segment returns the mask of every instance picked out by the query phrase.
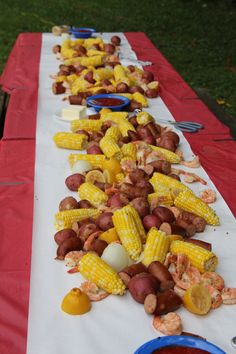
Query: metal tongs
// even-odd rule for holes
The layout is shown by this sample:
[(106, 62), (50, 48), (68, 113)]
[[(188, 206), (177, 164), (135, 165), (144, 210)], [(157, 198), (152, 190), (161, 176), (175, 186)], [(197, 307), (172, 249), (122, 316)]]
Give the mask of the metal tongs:
[(183, 132), (187, 132), (191, 133), (198, 132), (199, 130), (204, 128), (205, 127), (201, 124), (196, 122), (189, 121), (185, 122), (186, 121), (176, 122), (168, 120), (157, 119), (158, 124), (160, 122), (167, 123), (172, 125), (177, 129)]

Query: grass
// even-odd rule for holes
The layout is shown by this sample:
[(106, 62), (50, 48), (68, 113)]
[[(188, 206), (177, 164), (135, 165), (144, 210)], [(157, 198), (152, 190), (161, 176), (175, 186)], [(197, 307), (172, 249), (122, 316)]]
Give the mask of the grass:
[(104, 32), (121, 31), (143, 31), (161, 51), (164, 55), (193, 89), (198, 87), (205, 88), (212, 97), (217, 100), (222, 99), (221, 102), (228, 113), (236, 118), (236, 4), (231, 0), (148, 0), (144, 1), (130, 0), (88, 0), (84, 1), (78, 0), (71, 2), (63, 0), (57, 1), (47, 0), (16, 0), (6, 1), (0, 0), (1, 9), (0, 16), (0, 72), (1, 72), (17, 36), (20, 32), (49, 32), (54, 24), (71, 24), (92, 27)]

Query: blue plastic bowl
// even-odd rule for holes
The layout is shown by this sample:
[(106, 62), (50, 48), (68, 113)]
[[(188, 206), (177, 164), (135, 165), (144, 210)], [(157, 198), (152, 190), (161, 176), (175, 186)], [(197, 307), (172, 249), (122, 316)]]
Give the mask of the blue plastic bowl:
[(72, 35), (76, 38), (90, 38), (95, 31), (96, 33), (96, 30), (92, 28), (76, 27), (72, 27), (70, 31)]
[(144, 344), (138, 349), (136, 350), (134, 354), (152, 354), (154, 350), (167, 347), (170, 346), (175, 346), (173, 345), (179, 346), (195, 348), (201, 349), (207, 351), (212, 354), (226, 354), (225, 352), (218, 347), (211, 343), (205, 340), (190, 336), (167, 336), (163, 337), (160, 337), (150, 341)]
[[(103, 108), (108, 108), (112, 110), (113, 111), (120, 111), (126, 107), (130, 102), (131, 101), (127, 98), (123, 96), (114, 94), (98, 94), (96, 95), (95, 95), (88, 97), (86, 101), (88, 106), (94, 107), (93, 108), (98, 112)], [(116, 98), (122, 100), (123, 102), (122, 104), (118, 105), (111, 106), (107, 105), (98, 105), (95, 103), (92, 102), (96, 100), (97, 99), (100, 98)]]

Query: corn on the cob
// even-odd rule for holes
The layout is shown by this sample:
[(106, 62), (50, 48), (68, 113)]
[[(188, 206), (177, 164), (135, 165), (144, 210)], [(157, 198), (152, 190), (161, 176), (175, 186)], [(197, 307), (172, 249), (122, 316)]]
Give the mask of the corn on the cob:
[(60, 76), (56, 76), (55, 81), (55, 82), (59, 83), (60, 82), (66, 81), (67, 77), (63, 75), (58, 75)]
[(78, 190), (79, 195), (81, 199), (81, 200), (85, 199), (89, 201), (94, 207), (98, 207), (105, 203), (108, 199), (108, 197), (105, 192), (104, 192), (100, 189), (91, 183), (90, 182), (86, 182), (82, 184), (81, 184)]
[(176, 240), (177, 241), (172, 241), (170, 247), (170, 252), (174, 254), (185, 254), (189, 259), (192, 265), (197, 268), (201, 272), (211, 271), (214, 272), (218, 263), (218, 261), (217, 257), (214, 253), (194, 244), (182, 241)]
[(152, 177), (149, 181), (152, 185), (154, 189), (154, 190), (158, 192), (158, 190), (160, 187), (160, 185), (163, 185), (170, 189), (169, 190), (174, 192), (175, 190), (179, 192), (187, 190), (191, 192), (192, 192), (190, 188), (189, 188), (185, 185), (179, 181), (178, 181), (175, 179), (160, 173), (156, 172), (155, 172)]
[(73, 120), (71, 123), (71, 131), (73, 132), (77, 132), (75, 131), (80, 130), (82, 129), (88, 131), (94, 131), (96, 132), (100, 130), (102, 125), (102, 121), (100, 120), (82, 119), (78, 119), (80, 120)]
[(67, 132), (59, 132), (54, 135), (53, 139), (57, 147), (62, 148), (76, 150), (84, 150), (87, 146), (88, 139), (86, 135), (82, 134), (71, 133)]
[(133, 216), (136, 226), (139, 232), (139, 234), (143, 243), (145, 243), (146, 239), (146, 233), (144, 228), (143, 225), (142, 221), (137, 211), (134, 207), (129, 204), (122, 208), (125, 210)]
[(128, 157), (129, 157), (133, 160), (136, 161), (136, 148), (135, 144), (131, 143), (126, 143), (128, 144), (124, 144), (121, 148), (121, 151), (123, 155), (123, 156)]
[[(137, 102), (138, 102), (142, 104), (142, 107), (148, 107), (148, 101), (144, 95), (139, 92), (135, 92), (133, 95), (133, 99)], [(145, 123), (138, 123), (141, 124), (147, 124)], [(138, 122), (138, 119), (137, 120)]]
[(99, 55), (103, 57), (107, 55), (107, 54), (106, 52), (94, 49), (88, 49), (86, 53), (87, 56), (90, 57)]
[(105, 156), (101, 154), (70, 154), (68, 159), (71, 167), (78, 161), (82, 160), (87, 161), (95, 168), (100, 168), (105, 159)]
[(114, 68), (114, 76), (115, 80), (118, 84), (118, 82), (123, 82), (128, 84), (128, 86), (130, 82), (125, 70), (123, 66), (121, 65), (116, 65)]
[(117, 183), (120, 183), (124, 180), (125, 176), (122, 172), (117, 174), (116, 174), (115, 178)]
[(109, 137), (113, 139), (117, 142), (121, 137), (121, 134), (119, 128), (116, 126), (110, 126), (112, 127), (108, 128), (105, 134), (106, 137)]
[(118, 126), (121, 133), (123, 137), (124, 137), (128, 136), (128, 132), (129, 130), (134, 131), (136, 131), (134, 127), (129, 121), (125, 120), (122, 120), (118, 122)]
[(169, 150), (159, 147), (151, 145), (148, 145), (153, 149), (151, 150), (155, 151), (160, 154), (160, 157), (167, 161), (171, 163), (176, 164), (180, 163), (181, 160), (179, 156), (173, 152)]
[(154, 261), (158, 261), (162, 263), (164, 263), (164, 261), (169, 249), (170, 241), (164, 232), (160, 231), (159, 231), (154, 227), (152, 227), (149, 231), (147, 235), (147, 239), (146, 244), (144, 251), (144, 256), (142, 262), (145, 266), (147, 266)]
[(93, 253), (88, 253), (82, 257), (80, 261), (79, 269), (80, 273), (84, 276), (84, 278), (94, 283), (99, 287), (107, 292), (111, 294), (122, 295), (125, 291), (125, 286), (121, 279), (115, 271), (97, 255)]
[(67, 210), (61, 211), (56, 214), (55, 215), (55, 226), (57, 230), (59, 230), (67, 228), (71, 228), (74, 222), (78, 222), (84, 219), (91, 217), (91, 218), (95, 218), (99, 216), (101, 212), (99, 210), (91, 208), (89, 209), (79, 208), (81, 209), (77, 209)]
[(197, 197), (192, 193), (186, 190), (182, 192), (175, 198), (174, 203), (177, 207), (192, 213), (205, 219), (208, 224), (213, 225), (218, 225), (220, 224), (219, 219), (214, 210), (207, 204)]
[(148, 112), (142, 111), (143, 112), (138, 112), (137, 116), (136, 117), (138, 124), (142, 125), (145, 124), (146, 124), (154, 120), (153, 118)]
[(142, 250), (142, 246), (140, 234), (140, 230), (138, 229), (134, 218), (130, 211), (123, 208), (115, 211), (112, 218), (114, 226), (119, 237), (121, 241), (127, 252), (132, 259), (137, 260)]
[(105, 156), (109, 158), (113, 157), (119, 160), (121, 159), (122, 155), (121, 151), (118, 145), (114, 139), (108, 136), (109, 137), (105, 136), (100, 140), (99, 145), (100, 147)]
[(112, 78), (113, 76), (113, 71), (112, 69), (104, 68), (99, 68), (94, 71), (94, 75), (93, 76), (96, 81), (100, 81), (104, 79), (108, 79), (108, 80)]
[(148, 201), (150, 205), (150, 206), (155, 204), (156, 205), (164, 205), (169, 206), (173, 205), (173, 197), (169, 190), (165, 192), (158, 190), (158, 192), (152, 193), (148, 195)]
[(112, 111), (107, 112), (107, 110), (103, 110), (105, 111), (100, 111), (101, 119), (103, 122), (109, 120), (113, 122), (118, 124), (120, 121), (124, 121), (128, 117), (128, 113), (126, 112), (110, 112)]

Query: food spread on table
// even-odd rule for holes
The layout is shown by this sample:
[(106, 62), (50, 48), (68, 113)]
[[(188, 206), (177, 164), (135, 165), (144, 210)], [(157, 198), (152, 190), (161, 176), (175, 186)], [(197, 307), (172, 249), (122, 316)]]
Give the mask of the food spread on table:
[[(216, 228), (221, 222), (211, 206), (217, 200), (215, 191), (207, 187), (207, 182), (201, 178), (193, 171), (201, 165), (197, 156), (190, 161), (186, 161), (179, 147), (180, 137), (175, 131), (158, 123), (158, 119), (144, 110), (149, 106), (149, 99), (154, 99), (159, 95), (160, 86), (151, 71), (145, 71), (133, 65), (125, 66), (120, 63), (119, 56), (120, 37), (113, 36), (110, 43), (104, 43), (101, 38), (75, 39), (66, 39), (62, 44), (53, 47), (53, 53), (62, 61), (57, 74), (52, 76), (53, 80), (52, 90), (55, 95), (67, 94), (63, 99), (67, 105), (62, 110), (61, 118), (70, 123), (70, 131), (59, 131), (52, 137), (58, 148), (74, 150), (86, 150), (86, 154), (74, 151), (70, 153), (68, 161), (72, 172), (64, 181), (69, 191), (73, 192), (73, 196), (67, 196), (60, 202), (59, 209), (55, 216), (55, 226), (57, 231), (54, 237), (57, 246), (56, 259), (63, 261), (69, 269), (68, 276), (75, 276), (78, 271), (85, 279), (79, 288), (73, 288), (62, 301), (62, 310), (73, 315), (84, 314), (91, 309), (91, 302), (104, 300), (111, 294), (122, 296), (128, 290), (135, 301), (143, 305), (146, 313), (153, 316), (152, 323), (156, 332), (168, 335), (180, 335), (183, 330), (183, 325), (180, 317), (176, 311), (182, 306), (192, 313), (198, 315), (205, 315), (224, 304), (228, 305), (236, 303), (236, 288), (231, 288), (217, 272), (217, 264), (221, 261), (220, 254), (214, 254), (214, 246), (203, 240), (206, 224)], [(97, 104), (101, 106), (101, 110), (95, 114), (85, 115), (86, 99), (92, 95), (114, 93), (129, 98), (130, 102), (125, 111), (115, 112), (108, 108), (118, 98), (96, 99)], [(192, 183), (201, 183), (205, 188), (198, 196), (191, 189)], [(192, 238), (198, 233), (202, 233), (202, 240)], [(161, 352), (178, 352), (169, 349)]]

